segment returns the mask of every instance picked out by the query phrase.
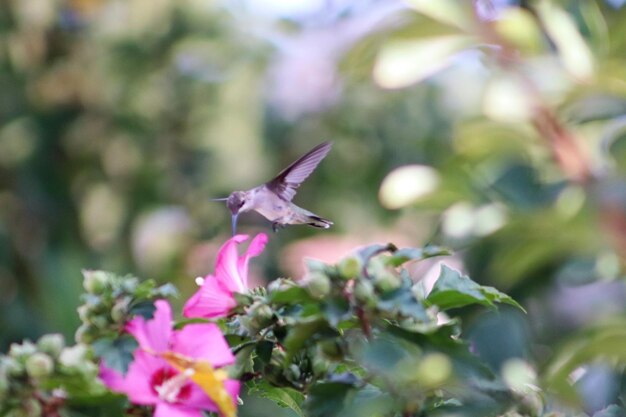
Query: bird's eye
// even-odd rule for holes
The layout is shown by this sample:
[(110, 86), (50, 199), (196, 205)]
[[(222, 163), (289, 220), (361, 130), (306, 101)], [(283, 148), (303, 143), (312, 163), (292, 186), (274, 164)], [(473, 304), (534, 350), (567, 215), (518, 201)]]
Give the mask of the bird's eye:
[(244, 205), (244, 201), (241, 201), (239, 204), (239, 208), (240, 208)]

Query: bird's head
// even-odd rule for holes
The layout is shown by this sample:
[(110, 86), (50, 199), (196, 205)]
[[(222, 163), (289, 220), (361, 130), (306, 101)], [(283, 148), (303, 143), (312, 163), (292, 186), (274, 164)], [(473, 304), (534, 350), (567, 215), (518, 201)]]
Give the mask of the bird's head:
[(236, 191), (231, 193), (227, 199), (226, 202), (228, 208), (231, 212), (232, 218), (232, 225), (233, 235), (237, 234), (236, 233), (237, 219), (240, 212), (247, 210), (247, 206), (249, 203), (246, 198), (246, 194), (241, 191)]

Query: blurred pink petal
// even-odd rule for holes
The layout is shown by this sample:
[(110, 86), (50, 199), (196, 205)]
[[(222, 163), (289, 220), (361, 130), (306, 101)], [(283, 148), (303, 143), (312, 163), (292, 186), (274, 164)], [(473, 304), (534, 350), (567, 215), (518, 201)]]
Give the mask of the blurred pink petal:
[(205, 324), (191, 324), (187, 325), (181, 330), (175, 333), (172, 342), (172, 349), (177, 352), (185, 356), (206, 360), (211, 363), (214, 367), (220, 367), (231, 364), (235, 362), (235, 358), (231, 351), (218, 326), (212, 323)]
[(155, 374), (162, 369), (172, 369), (165, 360), (154, 356), (145, 352), (138, 348), (134, 355), (134, 360), (130, 365), (127, 373), (125, 377), (125, 388), (123, 391), (133, 403), (148, 405), (157, 403), (160, 400), (153, 386), (155, 385)]
[(207, 276), (204, 280), (202, 287), (193, 295), (187, 301), (183, 309), (183, 315), (186, 317), (197, 317), (214, 318), (226, 316), (237, 304), (230, 291), (223, 286), (214, 276)]
[(102, 363), (101, 363), (98, 377), (107, 387), (113, 391), (118, 392), (125, 392), (125, 382), (124, 378), (122, 374), (114, 370), (107, 367)]
[(202, 286), (185, 304), (183, 314), (187, 317), (198, 317), (213, 318), (226, 316), (237, 305), (232, 293), (245, 293), (248, 289), (248, 266), (250, 258), (257, 256), (263, 251), (268, 240), (267, 234), (259, 233), (252, 241), (244, 254), (240, 257), (237, 250), (237, 245), (249, 239), (247, 235), (237, 235), (228, 240), (218, 251), (214, 277), (209, 275), (205, 278)]
[[(193, 385), (189, 396), (185, 402), (188, 406), (211, 411), (218, 411), (217, 406), (208, 398), (203, 390), (198, 385)], [(240, 382), (235, 380), (228, 380), (224, 383), (226, 391), (227, 391), (232, 399), (234, 404), (237, 405), (237, 400), (240, 390)]]
[[(185, 374), (179, 372), (157, 353), (172, 352), (193, 360), (206, 360), (215, 368), (232, 363), (236, 360), (218, 326), (214, 324), (189, 324), (179, 331), (173, 331), (171, 309), (166, 301), (158, 299), (154, 316), (150, 321), (139, 317), (131, 321), (126, 328), (136, 337), (140, 347), (134, 352), (133, 359), (125, 376), (101, 364), (100, 371), (100, 378), (111, 390), (126, 394), (131, 402), (136, 404), (156, 406), (154, 416), (203, 417), (203, 410), (219, 411), (217, 406), (204, 391)], [(240, 386), (237, 380), (225, 380), (224, 387), (231, 395), (235, 404)]]
[(249, 235), (237, 235), (228, 240), (222, 247), (218, 253), (217, 258), (215, 272), (216, 278), (232, 292), (237, 292), (241, 293), (245, 292), (248, 288), (247, 284), (248, 262), (251, 257), (259, 255), (263, 250), (267, 241), (267, 235), (260, 233), (253, 240), (245, 254), (240, 258), (237, 251), (237, 245), (247, 240)]
[(205, 415), (197, 409), (193, 408), (188, 408), (166, 403), (160, 403), (155, 407), (154, 417), (202, 417)]
[(157, 352), (162, 352), (168, 350), (168, 342), (171, 336), (172, 315), (170, 306), (168, 302), (164, 300), (157, 300), (155, 303), (156, 309), (153, 319), (147, 320), (140, 316), (137, 316), (126, 325), (126, 331), (133, 335), (142, 349), (148, 349)]

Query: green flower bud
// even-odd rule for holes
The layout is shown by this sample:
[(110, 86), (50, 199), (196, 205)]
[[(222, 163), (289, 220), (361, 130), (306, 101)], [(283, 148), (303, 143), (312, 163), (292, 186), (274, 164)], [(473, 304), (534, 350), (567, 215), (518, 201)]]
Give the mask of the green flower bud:
[(272, 355), (270, 359), (270, 364), (279, 367), (283, 367), (284, 364), (286, 359), (286, 354), (283, 350), (278, 348), (274, 348), (272, 351)]
[(101, 294), (106, 288), (109, 281), (109, 277), (107, 273), (103, 271), (95, 270), (96, 271), (88, 270), (83, 270), (83, 286), (86, 291), (91, 294)]
[(341, 260), (338, 265), (338, 269), (341, 276), (346, 279), (350, 279), (355, 278), (360, 274), (362, 266), (359, 258), (355, 256), (351, 256)]
[(40, 350), (53, 356), (57, 358), (61, 351), (65, 346), (65, 340), (62, 334), (48, 334), (43, 336), (38, 340), (37, 345)]
[(264, 328), (270, 325), (272, 321), (274, 314), (271, 308), (267, 305), (259, 302), (254, 302), (248, 310), (248, 314), (255, 325), (259, 329)]
[(270, 294), (276, 292), (284, 291), (290, 288), (297, 286), (295, 282), (289, 279), (283, 278), (278, 278), (269, 283), (267, 287), (267, 290)]
[(374, 285), (378, 290), (382, 292), (386, 292), (394, 290), (400, 287), (401, 283), (400, 277), (390, 271), (385, 270), (380, 273), (374, 277)]
[(102, 316), (98, 315), (100, 316), (94, 316), (90, 318), (89, 323), (93, 327), (100, 329), (106, 329), (111, 324), (107, 317)]
[(335, 361), (341, 360), (344, 355), (344, 351), (343, 347), (338, 339), (327, 339), (322, 341), (318, 345), (320, 350), (323, 356), (330, 360)]
[(452, 372), (453, 370), (451, 361), (446, 355), (439, 353), (432, 353), (424, 356), (424, 357), (419, 364), (417, 371), (417, 379), (424, 387), (433, 388), (441, 385), (452, 376)]
[(312, 297), (319, 300), (329, 295), (331, 288), (331, 282), (328, 276), (321, 273), (314, 273), (316, 272), (308, 274), (303, 284), (303, 286)]
[(0, 400), (2, 400), (6, 398), (6, 394), (9, 392), (10, 384), (8, 373), (2, 366), (2, 364), (0, 364)]
[(28, 358), (25, 365), (27, 373), (31, 378), (40, 378), (48, 376), (53, 372), (54, 368), (54, 363), (51, 357), (44, 353), (39, 352), (34, 354)]
[(16, 343), (11, 344), (9, 351), (9, 356), (16, 359), (23, 357), (27, 357), (33, 354), (37, 351), (37, 346), (30, 341), (26, 340), (20, 344)]
[(113, 306), (111, 310), (111, 317), (115, 323), (120, 323), (125, 320), (128, 313), (128, 309), (130, 302), (129, 298), (124, 297), (123, 299), (117, 301)]
[(84, 322), (88, 322), (91, 311), (88, 305), (82, 305), (77, 308), (78, 315), (81, 321)]
[(25, 370), (23, 365), (19, 361), (14, 358), (7, 356), (3, 356), (5, 357), (0, 358), (0, 366), (3, 371), (7, 376), (12, 377), (18, 377), (22, 376)]
[(327, 373), (329, 369), (330, 365), (329, 361), (320, 355), (315, 355), (312, 360), (312, 368), (313, 372), (316, 377), (324, 377)]
[(86, 361), (87, 357), (88, 349), (86, 345), (82, 344), (78, 344), (73, 346), (64, 348), (61, 353), (59, 357), (59, 361), (63, 366), (70, 367), (80, 367), (87, 363), (91, 362)]
[(289, 380), (294, 381), (299, 381), (301, 374), (300, 368), (296, 365), (294, 364), (290, 364), (287, 370), (287, 376)]
[(75, 334), (75, 341), (78, 343), (90, 343), (96, 340), (98, 336), (99, 332), (97, 328), (89, 324), (82, 324), (77, 330)]
[(354, 295), (357, 301), (362, 304), (371, 306), (375, 304), (376, 300), (376, 297), (373, 284), (369, 280), (361, 279), (356, 282), (354, 289)]
[(26, 399), (22, 406), (23, 416), (26, 417), (38, 417), (42, 416), (42, 407), (41, 403), (37, 400), (33, 398), (28, 398), (30, 399)]
[(122, 282), (121, 286), (124, 291), (128, 293), (133, 294), (137, 289), (139, 285), (139, 281), (137, 278), (133, 277), (126, 277)]

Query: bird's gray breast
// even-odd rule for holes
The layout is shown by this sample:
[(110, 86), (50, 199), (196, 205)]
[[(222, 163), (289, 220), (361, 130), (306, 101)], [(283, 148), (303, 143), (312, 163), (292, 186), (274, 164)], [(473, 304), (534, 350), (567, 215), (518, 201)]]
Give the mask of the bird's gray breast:
[(276, 194), (265, 187), (261, 187), (254, 192), (254, 209), (270, 221), (277, 221), (288, 215), (290, 204), (281, 198)]

